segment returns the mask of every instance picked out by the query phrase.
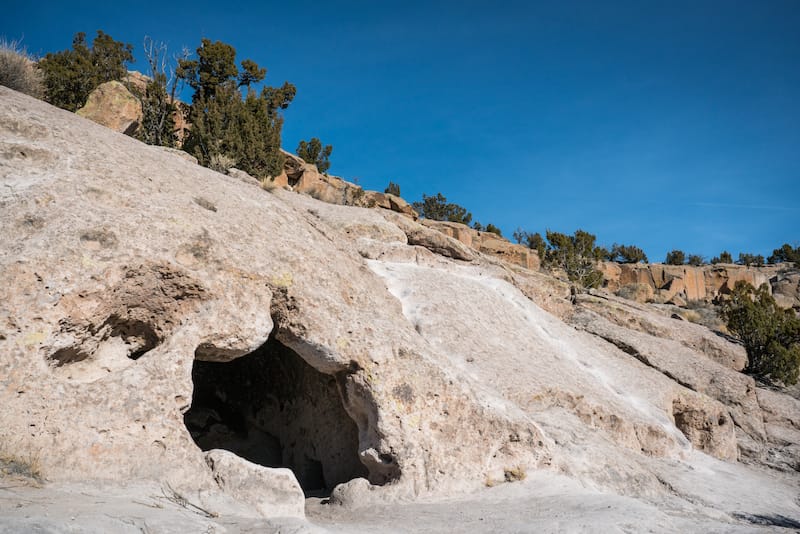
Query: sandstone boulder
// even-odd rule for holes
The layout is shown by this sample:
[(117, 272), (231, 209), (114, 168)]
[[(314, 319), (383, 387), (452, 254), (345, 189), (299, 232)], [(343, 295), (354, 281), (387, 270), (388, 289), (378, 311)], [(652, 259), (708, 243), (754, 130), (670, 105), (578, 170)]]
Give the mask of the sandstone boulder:
[(375, 191), (365, 191), (363, 204), (368, 207), (376, 207), (397, 212), (402, 214), (414, 220), (418, 220), (418, 214), (409, 203), (400, 197), (387, 193), (382, 193)]
[(779, 306), (786, 308), (793, 308), (800, 311), (800, 271), (796, 270), (792, 270), (776, 274), (770, 281), (774, 297)]
[(423, 219), (422, 224), (407, 219), (398, 215), (390, 219), (406, 234), (409, 244), (421, 246), (438, 254), (458, 260), (471, 261), (475, 258), (475, 253), (460, 241), (440, 232), (430, 228)]
[[(288, 185), (293, 186), (301, 179), (303, 174), (306, 169), (311, 169), (311, 167), (307, 167), (308, 164), (298, 156), (282, 149), (281, 153), (284, 157), (284, 169), (283, 171), (289, 181)], [(316, 167), (312, 165), (314, 172), (316, 172)]]
[(100, 85), (90, 93), (85, 105), (75, 112), (79, 115), (126, 135), (133, 135), (139, 127), (143, 115), (141, 102), (119, 81), (110, 81)]
[(540, 261), (537, 253), (525, 246), (511, 243), (507, 240), (493, 233), (478, 231), (464, 224), (445, 221), (439, 221), (424, 219), (420, 222), (426, 226), (444, 234), (475, 250), (502, 260), (510, 264), (517, 265), (532, 270), (537, 270), (540, 266)]
[(308, 195), (320, 201), (333, 204), (368, 207), (365, 191), (358, 185), (348, 182), (338, 177), (319, 173), (314, 165), (304, 163), (299, 171), (292, 171), (291, 166), (297, 162), (287, 158), (287, 166), (284, 170), (287, 176), (288, 184), (294, 191)]
[(131, 88), (134, 92), (138, 92), (140, 94), (144, 94), (148, 84), (153, 79), (137, 71), (128, 71), (123, 81), (126, 86)]

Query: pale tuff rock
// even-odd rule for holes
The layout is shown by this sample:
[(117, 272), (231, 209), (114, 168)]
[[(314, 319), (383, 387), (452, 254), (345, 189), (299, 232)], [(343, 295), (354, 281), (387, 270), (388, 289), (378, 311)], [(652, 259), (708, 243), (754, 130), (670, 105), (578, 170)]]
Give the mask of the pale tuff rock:
[[(765, 513), (753, 496), (733, 496), (719, 490), (754, 480), (767, 489), (778, 514), (800, 517), (796, 503), (798, 406), (790, 396), (762, 389), (736, 370), (742, 366), (742, 350), (698, 325), (672, 319), (666, 311), (599, 293), (585, 297), (571, 296), (568, 285), (516, 264), (501, 261), (393, 210), (327, 204), (279, 188), (268, 192), (249, 180), (218, 173), (0, 87), (0, 227), (5, 230), (0, 255), (0, 450), (36, 459), (50, 484), (155, 483), (192, 498), (175, 501), (219, 514), (302, 515), (302, 493), (330, 493), (333, 501), (372, 510), (370, 503), (458, 495), (499, 483), (531, 491), (519, 479), (559, 474), (635, 508), (666, 513), (679, 508), (722, 531), (734, 521), (730, 510)], [(17, 525), (31, 526), (10, 507), (0, 509)], [(698, 479), (700, 469), (726, 477)], [(248, 510), (232, 512), (231, 497)], [(735, 465), (737, 456), (758, 467)]]
[[(476, 384), (437, 364), (440, 358), (404, 318), (399, 304), (337, 229), (305, 210), (298, 211), (266, 191), (91, 125), (79, 124), (73, 115), (3, 89), (2, 143), (25, 148), (25, 156), (4, 160), (2, 198), (2, 226), (14, 229), (2, 249), (2, 364), (3, 439), (19, 451), (42, 453), (42, 468), (50, 480), (164, 478), (177, 485), (210, 487), (214, 480), (182, 420), (193, 399), (192, 369), (196, 361), (226, 362), (257, 350), (271, 335), (323, 375), (334, 378), (343, 411), (358, 429), (354, 453), (373, 484), (389, 483), (408, 494), (483, 484), (486, 471), (513, 464), (537, 466), (548, 458), (547, 445), (535, 425), (484, 400)], [(26, 126), (45, 120), (53, 126), (46, 130)], [(466, 420), (474, 434), (464, 437), (461, 431)], [(82, 142), (68, 132), (79, 127)], [(153, 296), (138, 291), (150, 287)]]
[(744, 347), (727, 339), (703, 326), (689, 322), (678, 323), (671, 313), (674, 308), (645, 305), (599, 291), (592, 291), (591, 294), (577, 295), (578, 306), (570, 311), (586, 309), (592, 310), (623, 329), (640, 332), (656, 338), (673, 340), (688, 348), (698, 352), (720, 364), (736, 371), (741, 371), (746, 366), (747, 356)]
[(223, 491), (235, 499), (250, 505), (263, 517), (304, 517), (304, 508), (305, 502), (302, 489), (291, 470), (283, 468), (269, 468), (249, 462), (226, 450), (213, 449), (204, 455), (215, 481)]

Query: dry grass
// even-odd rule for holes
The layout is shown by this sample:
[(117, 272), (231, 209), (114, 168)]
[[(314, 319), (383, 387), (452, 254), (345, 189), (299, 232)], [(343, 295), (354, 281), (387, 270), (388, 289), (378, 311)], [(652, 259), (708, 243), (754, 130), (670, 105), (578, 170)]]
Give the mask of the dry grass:
[(44, 480), (38, 455), (30, 453), (26, 455), (21, 455), (0, 451), (0, 477), (7, 477), (17, 479), (22, 479), (35, 484), (41, 484)]
[(515, 466), (517, 467), (507, 468), (504, 471), (504, 477), (506, 482), (511, 482), (520, 481), (524, 480), (527, 476), (526, 470), (521, 466)]
[(651, 301), (653, 297), (653, 291), (651, 287), (645, 284), (631, 284), (621, 287), (616, 294), (624, 299), (631, 300), (641, 303), (643, 303)]
[(274, 182), (272, 178), (265, 178), (260, 181), (261, 188), (269, 192), (270, 192), (274, 191), (277, 187)]
[(680, 315), (686, 320), (693, 323), (700, 324), (702, 319), (700, 314), (696, 311), (691, 309), (680, 312)]
[(235, 167), (236, 163), (236, 160), (229, 156), (224, 154), (216, 154), (211, 157), (211, 159), (208, 167), (220, 173), (227, 174), (228, 169)]
[(713, 330), (720, 330), (724, 328), (724, 322), (720, 316), (718, 308), (712, 304), (698, 300), (687, 302), (686, 308), (678, 312), (683, 317), (690, 322), (701, 325)]
[(495, 479), (488, 475), (485, 480), (485, 485), (488, 487), (493, 487), (499, 484), (521, 481), (526, 479), (527, 475), (525, 468), (522, 466), (514, 466), (516, 467), (505, 468), (503, 478), (501, 479)]
[(43, 74), (37, 67), (35, 61), (18, 41), (1, 39), (0, 44), (0, 84), (9, 88), (36, 98), (43, 98), (44, 92)]

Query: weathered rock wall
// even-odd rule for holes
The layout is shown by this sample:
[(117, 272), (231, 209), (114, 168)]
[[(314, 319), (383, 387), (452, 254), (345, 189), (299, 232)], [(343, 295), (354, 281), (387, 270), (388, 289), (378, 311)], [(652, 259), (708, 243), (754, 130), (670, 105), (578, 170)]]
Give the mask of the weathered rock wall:
[(251, 180), (220, 174), (0, 86), (0, 363), (0, 458), (36, 458), (49, 481), (159, 481), (181, 490), (223, 492), (261, 514), (301, 514), (302, 490), (331, 489), (334, 502), (364, 504), (372, 499), (451, 494), (522, 477), (526, 470), (552, 469), (605, 491), (648, 497), (674, 495), (659, 470), (673, 469), (696, 450), (729, 462), (741, 459), (793, 473), (799, 451), (788, 444), (800, 426), (796, 404), (780, 393), (764, 393), (736, 369), (741, 363), (741, 348), (690, 323), (653, 315), (649, 308), (610, 297), (590, 301), (570, 296), (569, 287), (540, 273), (481, 254), (462, 241), (394, 211), (325, 203), (281, 188), (268, 192)]
[(791, 265), (769, 265), (761, 267), (753, 267), (725, 264), (699, 266), (654, 264), (621, 264), (603, 261), (600, 265), (605, 280), (604, 285), (609, 291), (617, 292), (628, 286), (643, 286), (650, 289), (642, 293), (650, 301), (683, 305), (690, 301), (712, 301), (721, 295), (726, 295), (731, 293), (737, 281), (745, 281), (756, 287), (765, 283), (772, 286), (781, 285), (780, 295), (785, 307), (800, 307), (797, 289), (798, 276), (791, 273)]
[[(184, 426), (183, 415), (191, 406), (193, 360), (224, 362), (250, 353), (262, 346), (271, 333), (319, 372), (335, 378), (344, 408), (359, 429), (356, 454), (373, 482), (395, 481), (393, 491), (409, 494), (482, 483), (487, 474), (518, 463), (535, 467), (550, 457), (538, 427), (521, 414), (497, 408), (473, 382), (436, 362), (441, 357), (403, 316), (401, 306), (340, 230), (258, 187), (212, 171), (47, 105), (0, 87), (0, 140), (3, 156), (0, 223), (5, 236), (0, 253), (0, 404), (0, 443), (4, 449), (37, 456), (49, 480), (93, 479), (124, 480), (141, 478), (166, 479), (176, 486), (214, 487), (204, 456)], [(369, 215), (378, 227), (387, 224), (378, 211), (330, 206)], [(407, 247), (405, 233), (395, 228), (395, 235), (383, 237)], [(289, 200), (302, 197), (284, 191)]]

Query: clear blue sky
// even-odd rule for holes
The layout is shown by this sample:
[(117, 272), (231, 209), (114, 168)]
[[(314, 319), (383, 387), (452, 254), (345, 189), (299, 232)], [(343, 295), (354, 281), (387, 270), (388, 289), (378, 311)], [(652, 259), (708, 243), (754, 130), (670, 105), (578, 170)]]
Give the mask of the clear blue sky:
[(617, 242), (642, 246), (652, 261), (661, 261), (673, 247), (710, 257), (724, 250), (767, 254), (784, 242), (800, 245), (800, 0), (489, 2), (344, 1), (340, 2), (168, 2), (5, 0), (0, 21), (0, 36), (23, 39), (30, 52), (41, 54), (70, 47), (73, 33), (84, 30), (91, 39), (98, 28), (135, 46), (138, 62), (130, 68), (143, 70), (141, 43), (145, 34), (167, 42), (175, 52), (185, 45), (194, 50), (203, 36), (233, 44), (242, 60), (249, 57), (268, 69), (267, 83), (278, 85), (287, 79), (298, 87), (297, 97), (285, 114), (284, 147), (293, 151), (300, 139), (316, 136), (334, 146), (331, 173), (381, 191), (390, 180), (399, 183), (406, 200), (438, 192), (469, 209), (479, 222), (497, 224), (508, 237), (518, 225), (531, 231), (584, 229), (596, 234), (601, 245)]

